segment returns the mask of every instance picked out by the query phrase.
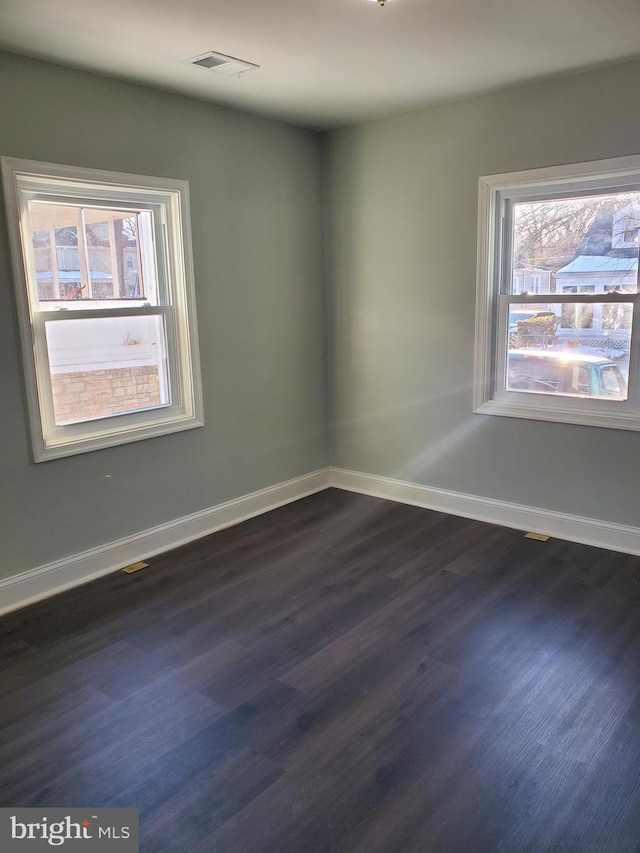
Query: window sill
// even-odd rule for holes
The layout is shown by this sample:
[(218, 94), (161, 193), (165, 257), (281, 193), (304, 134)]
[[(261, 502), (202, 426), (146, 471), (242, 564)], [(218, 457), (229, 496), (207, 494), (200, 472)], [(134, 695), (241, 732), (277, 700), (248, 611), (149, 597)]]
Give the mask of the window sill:
[(558, 406), (543, 406), (539, 400), (534, 404), (527, 404), (523, 402), (509, 402), (488, 400), (474, 408), (474, 413), (479, 414), (529, 419), (554, 422), (636, 431), (640, 431), (640, 416), (635, 413), (614, 413), (578, 411), (574, 408)]

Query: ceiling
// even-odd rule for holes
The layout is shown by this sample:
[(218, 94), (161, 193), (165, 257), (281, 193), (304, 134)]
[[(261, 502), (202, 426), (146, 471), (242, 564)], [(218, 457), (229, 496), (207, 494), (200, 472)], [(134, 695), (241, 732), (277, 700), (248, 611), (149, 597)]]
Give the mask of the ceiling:
[[(315, 128), (326, 129), (392, 114), (536, 78), (640, 56), (640, 0), (388, 0), (383, 9), (375, 0), (113, 0), (0, 0), (0, 46), (12, 51), (127, 78)], [(239, 77), (227, 77), (183, 61), (211, 50), (236, 57), (261, 66)]]

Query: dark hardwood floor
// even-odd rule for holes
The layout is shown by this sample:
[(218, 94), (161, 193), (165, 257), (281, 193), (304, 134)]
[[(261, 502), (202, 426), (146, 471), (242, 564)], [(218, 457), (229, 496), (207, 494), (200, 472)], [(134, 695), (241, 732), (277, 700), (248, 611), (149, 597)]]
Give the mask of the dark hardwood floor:
[(524, 539), (521, 532), (330, 489), (153, 559), (149, 568), (132, 575), (117, 573), (0, 619), (0, 806), (127, 806), (140, 808), (141, 850), (219, 853), (464, 853), (511, 851), (584, 851), (622, 853), (640, 850), (640, 558), (556, 540), (543, 543)]

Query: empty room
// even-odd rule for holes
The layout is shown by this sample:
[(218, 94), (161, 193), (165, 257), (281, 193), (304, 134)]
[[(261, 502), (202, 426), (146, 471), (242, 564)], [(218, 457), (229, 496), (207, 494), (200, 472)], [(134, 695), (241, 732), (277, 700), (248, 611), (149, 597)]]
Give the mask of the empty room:
[(131, 853), (628, 853), (640, 851), (640, 320), (640, 7), (635, 0), (272, 0), (186, 0), (178, 6), (165, 0), (0, 0), (0, 391), (0, 851), (101, 848)]

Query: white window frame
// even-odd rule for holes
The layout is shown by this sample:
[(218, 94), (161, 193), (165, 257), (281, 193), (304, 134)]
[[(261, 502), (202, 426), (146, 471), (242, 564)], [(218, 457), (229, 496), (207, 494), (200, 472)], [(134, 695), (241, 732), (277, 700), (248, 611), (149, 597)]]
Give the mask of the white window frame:
[[(2, 170), (7, 214), (34, 461), (40, 462), (202, 426), (203, 416), (190, 227), (188, 182), (180, 180), (126, 174), (2, 157)], [(26, 207), (29, 198), (101, 206), (137, 206), (154, 211), (154, 245), (158, 290), (165, 295), (156, 305), (117, 307), (75, 306), (69, 311), (44, 311), (33, 295), (37, 292), (34, 257)], [(112, 415), (62, 426), (54, 424), (52, 390), (45, 335), (45, 322), (94, 318), (147, 316), (162, 315), (166, 329), (169, 382), (169, 404), (158, 407)]]
[[(640, 431), (640, 293), (552, 294), (511, 294), (511, 211), (513, 202), (543, 200), (596, 193), (640, 191), (640, 155), (481, 177), (479, 181), (477, 285), (474, 386), (473, 406), (476, 413)], [(623, 401), (544, 394), (505, 389), (509, 304), (546, 305), (555, 301), (581, 303), (633, 303), (633, 313), (627, 400)]]

